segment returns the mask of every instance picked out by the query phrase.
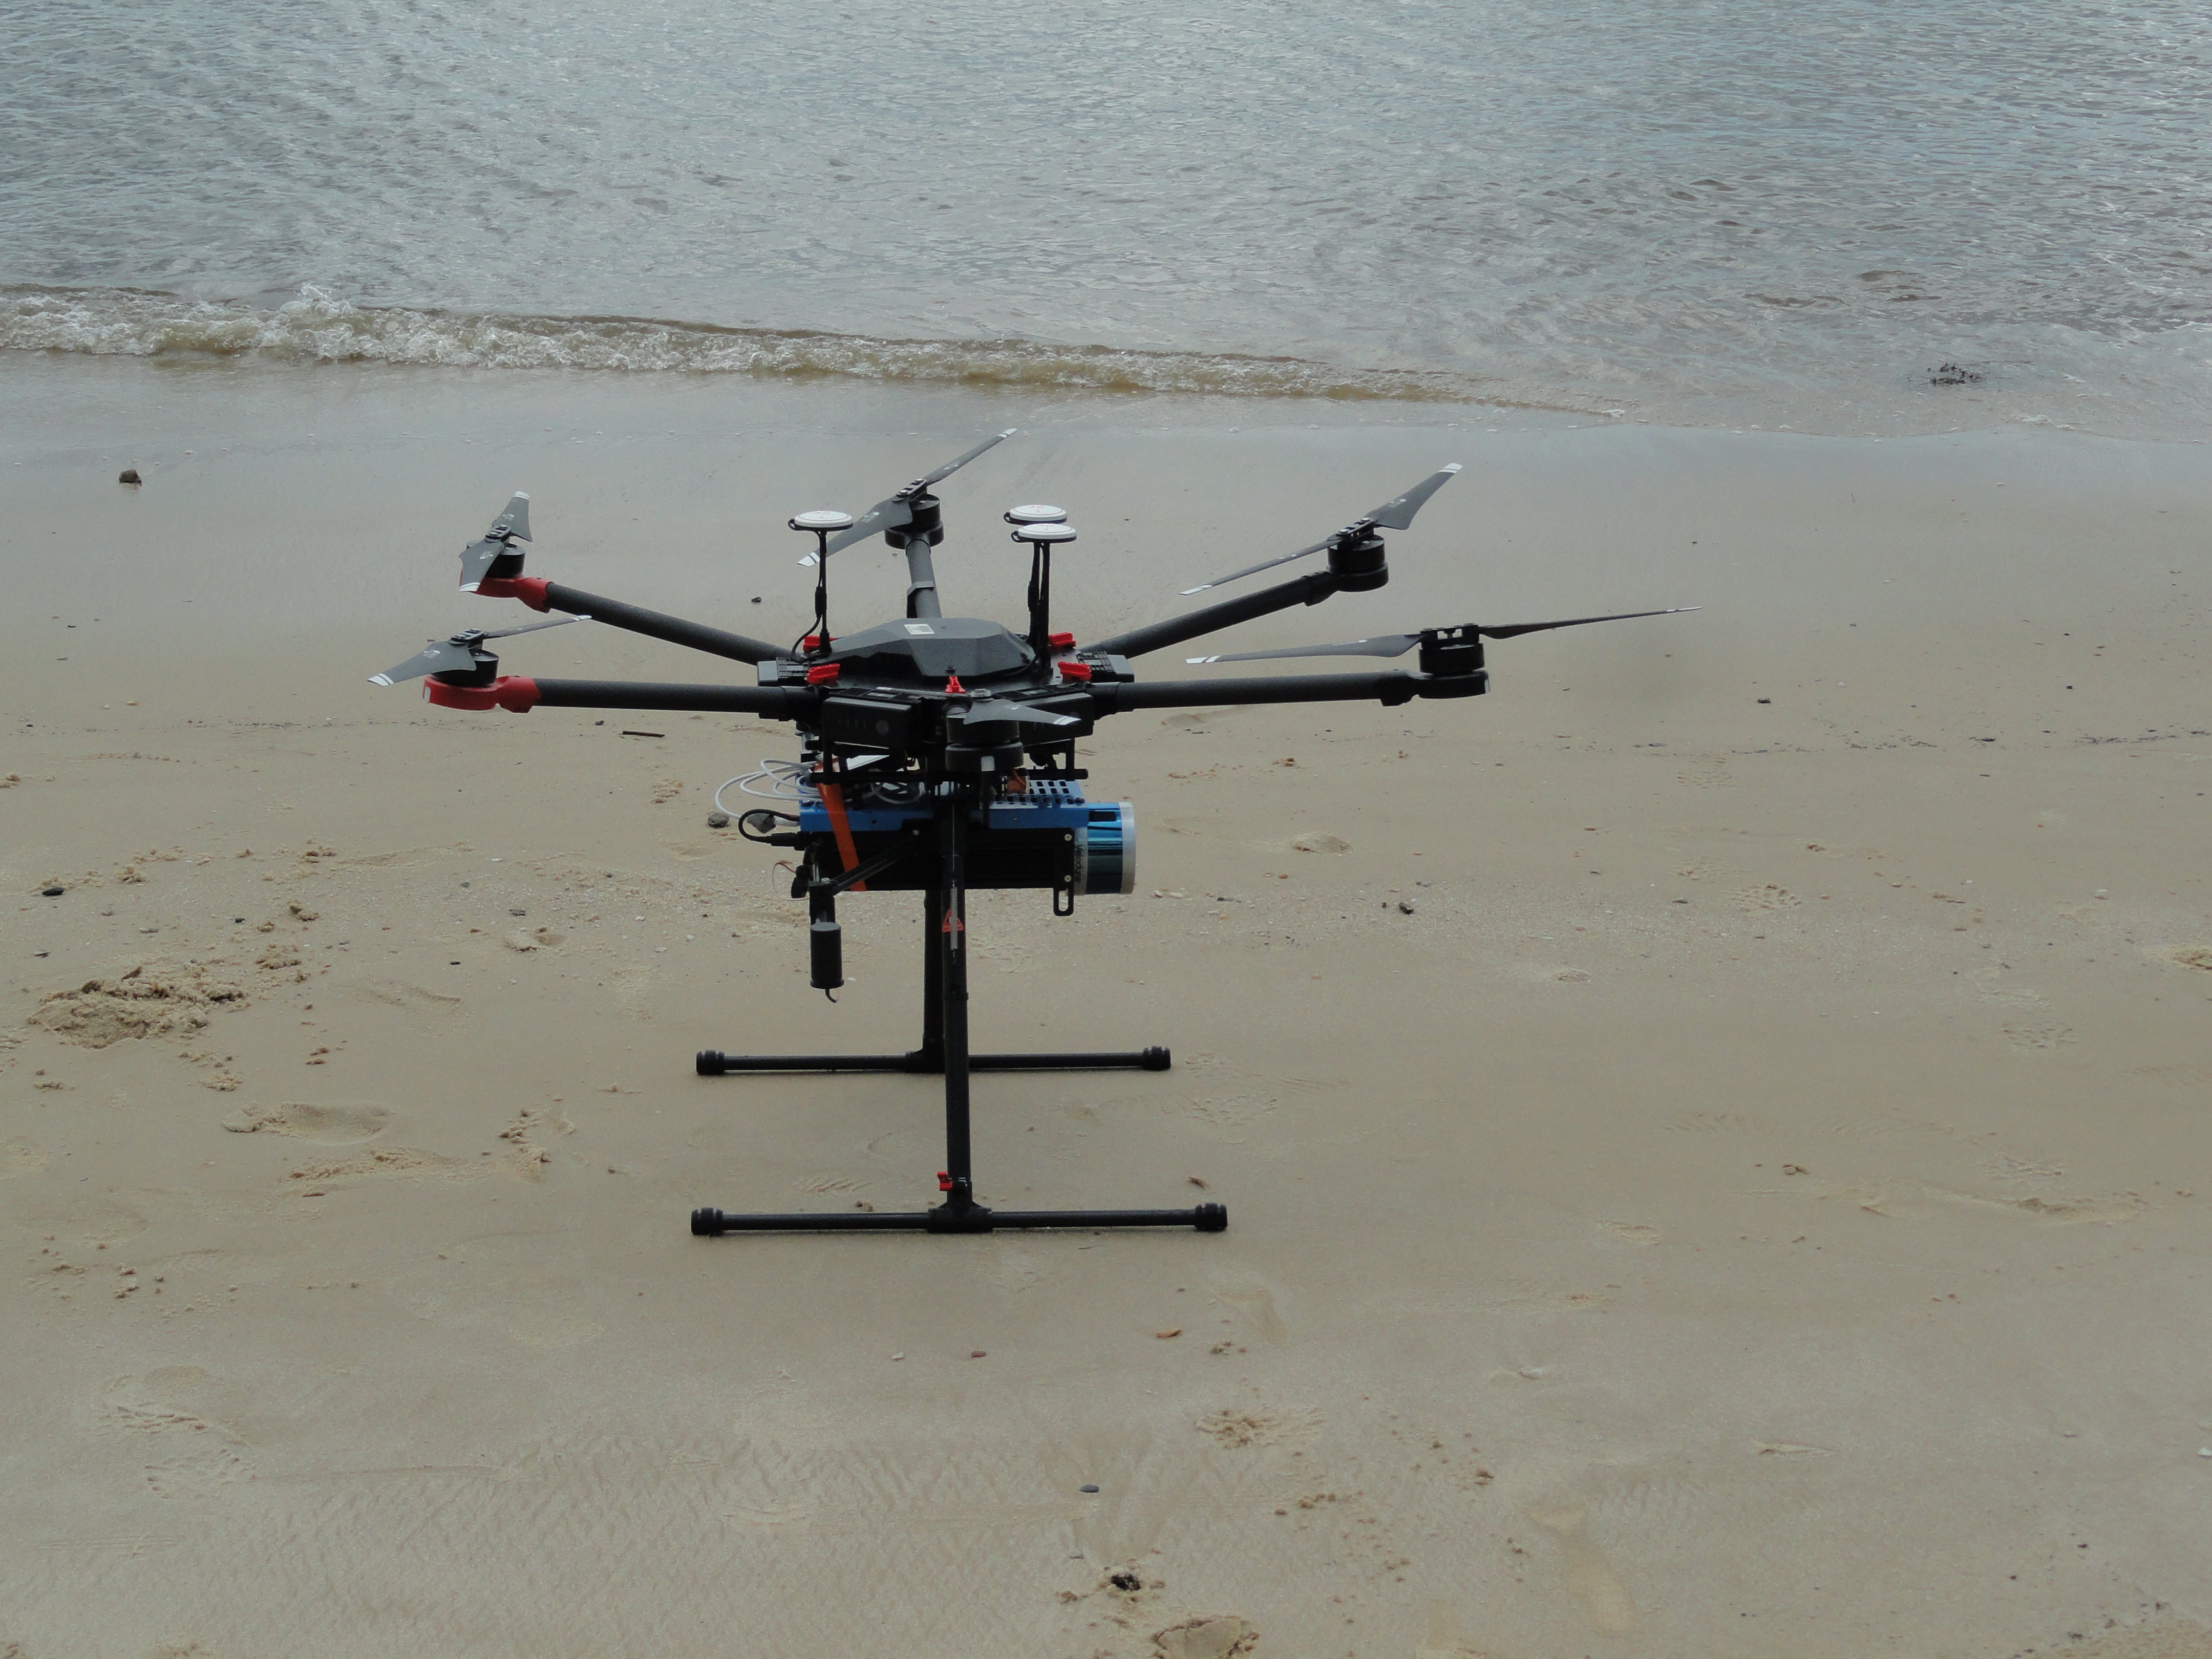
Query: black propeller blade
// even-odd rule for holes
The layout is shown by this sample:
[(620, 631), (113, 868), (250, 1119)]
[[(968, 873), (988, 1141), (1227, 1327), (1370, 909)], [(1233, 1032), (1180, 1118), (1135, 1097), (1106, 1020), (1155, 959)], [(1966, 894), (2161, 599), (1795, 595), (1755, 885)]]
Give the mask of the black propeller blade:
[(528, 517), (529, 495), (518, 491), (483, 538), (469, 545), (462, 553), (461, 591), (475, 592), (497, 558), (511, 551), (514, 540), (532, 541)]
[[(1335, 644), (1188, 658), (1186, 662), (1194, 665), (1289, 658), (1358, 655), (1388, 658), (1401, 655), (1420, 643), (1424, 635), (1418, 633), (1371, 638)], [(1620, 620), (1634, 619), (1698, 611), (1700, 605), (1648, 611), (1498, 626), (1476, 626), (1475, 632), (1485, 639), (1501, 640), (1535, 632)]]
[(435, 673), (468, 672), (476, 666), (475, 646), (484, 641), (505, 638), (590, 619), (581, 615), (498, 631), (465, 630), (442, 641), (432, 641), (423, 651), (389, 670), (368, 678), (371, 684), (389, 686), (410, 679)]
[(1182, 592), (1186, 598), (1329, 548), (1337, 542), (1375, 528), (1407, 529), (1419, 509), (1450, 478), (1462, 470), (1461, 464), (1451, 464), (1332, 536), (1305, 548), (1267, 561)]
[(1687, 606), (1638, 613), (1627, 613), (1522, 624), (1481, 628), (1478, 630), (1484, 638), (1500, 640), (1536, 632), (1594, 623), (1698, 611), (1702, 606)]
[[(912, 520), (910, 501), (1018, 431), (1012, 428), (993, 436), (919, 479), (915, 480), (859, 517), (850, 527), (828, 538), (824, 550), (830, 554), (884, 532), (901, 528)], [(817, 562), (817, 554), (809, 554), (798, 562), (810, 568)]]

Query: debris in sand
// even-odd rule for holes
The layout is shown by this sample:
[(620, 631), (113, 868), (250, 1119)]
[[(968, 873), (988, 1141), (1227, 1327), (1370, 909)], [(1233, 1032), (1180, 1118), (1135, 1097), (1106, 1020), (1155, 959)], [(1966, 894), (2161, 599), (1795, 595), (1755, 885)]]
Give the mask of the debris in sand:
[(1303, 853), (1339, 854), (1347, 852), (1352, 848), (1349, 842), (1332, 834), (1309, 831), (1294, 837), (1290, 843), (1291, 849)]
[(1182, 1327), (1161, 1328), (1154, 1333), (1157, 1340), (1169, 1340), (1180, 1336), (1182, 1333)]
[(128, 485), (139, 485), (143, 482), (138, 471), (132, 467), (126, 467), (120, 471), (118, 477), (118, 483)]
[(1279, 1411), (1261, 1407), (1231, 1407), (1212, 1413), (1197, 1421), (1196, 1427), (1224, 1447), (1233, 1449), (1304, 1438), (1319, 1427), (1322, 1416), (1318, 1410)]
[(30, 1023), (80, 1047), (104, 1048), (122, 1040), (189, 1033), (204, 1028), (213, 1008), (245, 1006), (248, 998), (243, 986), (216, 977), (208, 967), (196, 964), (181, 969), (149, 970), (142, 963), (115, 980), (91, 979), (76, 989), (48, 994), (31, 1017)]

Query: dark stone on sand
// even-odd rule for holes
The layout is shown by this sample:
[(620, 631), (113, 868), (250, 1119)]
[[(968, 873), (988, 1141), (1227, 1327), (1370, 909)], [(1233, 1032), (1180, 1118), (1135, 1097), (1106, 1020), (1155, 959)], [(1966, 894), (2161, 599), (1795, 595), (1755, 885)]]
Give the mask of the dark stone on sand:
[(130, 485), (137, 485), (143, 482), (139, 473), (136, 468), (125, 468), (118, 475), (118, 483)]
[(1938, 366), (1930, 376), (1930, 384), (1940, 386), (1948, 386), (1978, 384), (1985, 378), (1982, 372), (1953, 362), (1947, 362)]
[(1094, 1484), (1084, 1484), (1079, 1489), (1080, 1492), (1087, 1494), (1095, 1494), (1100, 1492), (1099, 1486)]
[(58, 885), (53, 885), (43, 888), (41, 896), (51, 897), (63, 896), (65, 890), (64, 887)]
[(1138, 1576), (1132, 1572), (1118, 1571), (1109, 1575), (1109, 1582), (1115, 1589), (1126, 1592), (1134, 1592), (1141, 1587)]

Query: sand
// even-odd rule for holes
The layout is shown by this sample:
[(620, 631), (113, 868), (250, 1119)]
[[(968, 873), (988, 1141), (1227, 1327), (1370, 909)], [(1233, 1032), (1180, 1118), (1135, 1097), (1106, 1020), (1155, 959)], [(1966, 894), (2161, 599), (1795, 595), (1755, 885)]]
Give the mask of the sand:
[[(2203, 1342), (2212, 1228), (2212, 921), (2203, 451), (2034, 430), (1875, 442), (1375, 407), (1022, 399), (867, 387), (15, 361), (4, 369), (4, 1000), (0, 1013), (0, 1383), (10, 1413), (0, 1499), (0, 1653), (16, 1656), (2191, 1656), (2212, 1655), (2212, 1397)], [(1176, 587), (1315, 537), (1449, 459), (1468, 469), (1394, 545), (1390, 587), (1237, 629), (1225, 648), (1700, 602), (1702, 613), (1494, 646), (1492, 694), (1473, 702), (1123, 714), (1087, 742), (1096, 793), (1138, 803), (1139, 890), (1053, 920), (1041, 896), (980, 895), (973, 915), (979, 1043), (1173, 1047), (1173, 1071), (979, 1080), (980, 1196), (1003, 1206), (1228, 1204), (1229, 1232), (693, 1239), (690, 1208), (912, 1208), (935, 1199), (939, 1097), (927, 1079), (699, 1079), (696, 1048), (905, 1048), (917, 1026), (916, 905), (896, 894), (846, 904), (848, 989), (834, 1008), (805, 988), (802, 919), (769, 854), (705, 824), (714, 786), (790, 744), (751, 719), (448, 713), (363, 682), (435, 631), (529, 618), (452, 591), (456, 553), (519, 485), (536, 497), (532, 572), (749, 631), (796, 634), (808, 601), (786, 514), (866, 502), (983, 431), (1025, 432), (948, 488), (947, 608), (1011, 616), (1022, 567), (995, 514), (1040, 496), (1068, 507), (1084, 538), (1059, 567), (1062, 623), (1089, 636), (1177, 608)], [(720, 663), (580, 626), (510, 647), (513, 671), (718, 679)], [(872, 549), (842, 556), (832, 619), (848, 628), (896, 609), (897, 567)]]

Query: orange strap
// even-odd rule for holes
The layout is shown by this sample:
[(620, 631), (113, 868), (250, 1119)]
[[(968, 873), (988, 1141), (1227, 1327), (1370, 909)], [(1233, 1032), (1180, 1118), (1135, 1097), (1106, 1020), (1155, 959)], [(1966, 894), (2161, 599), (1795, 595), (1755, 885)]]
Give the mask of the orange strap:
[[(841, 786), (825, 782), (820, 785), (820, 792), (831, 826), (843, 870), (848, 872), (858, 866), (857, 850), (844, 805)], [(849, 890), (855, 893), (866, 892), (866, 884), (855, 883)]]

